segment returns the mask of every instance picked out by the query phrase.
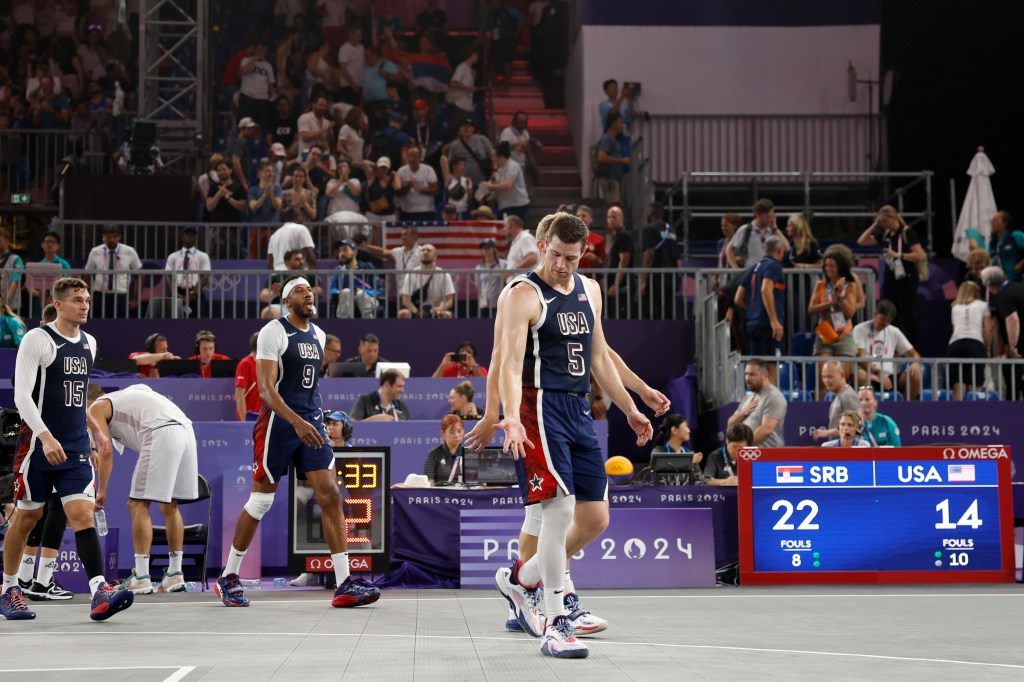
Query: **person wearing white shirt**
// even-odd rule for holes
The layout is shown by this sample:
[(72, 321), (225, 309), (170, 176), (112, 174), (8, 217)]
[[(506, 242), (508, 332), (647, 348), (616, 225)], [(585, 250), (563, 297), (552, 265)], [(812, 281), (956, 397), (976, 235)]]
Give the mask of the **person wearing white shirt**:
[(362, 29), (357, 26), (349, 28), (348, 39), (339, 49), (338, 54), (340, 92), (339, 95), (342, 100), (354, 104), (358, 104), (362, 87), (362, 79), (365, 62), (365, 52), (364, 47), (361, 43), (362, 37)]
[[(511, 153), (510, 158), (529, 172), (529, 166), (531, 162), (530, 155), (532, 142), (530, 134), (527, 128), (528, 124), (528, 114), (521, 110), (515, 113), (511, 124), (502, 131), (499, 138), (499, 142), (509, 142)], [(531, 173), (532, 179), (536, 185), (536, 177)]]
[(282, 218), (287, 221), (273, 232), (268, 243), (268, 251), (267, 268), (275, 270), (286, 270), (285, 259), (285, 254), (290, 251), (299, 251), (303, 254), (306, 264), (311, 268), (316, 268), (315, 245), (308, 227), (298, 222), (301, 218), (297, 209), (290, 207), (284, 211)]
[(184, 302), (187, 316), (194, 317), (198, 316), (199, 297), (210, 277), (211, 263), (208, 254), (196, 248), (197, 229), (191, 226), (185, 228), (182, 233), (182, 248), (169, 255), (165, 266), (165, 270), (184, 274), (165, 275), (165, 287), (168, 292), (176, 292), (177, 298)]
[[(152, 543), (151, 501), (158, 503), (168, 531), (169, 565), (164, 575), (162, 586), (165, 592), (184, 592), (186, 587), (181, 568), (184, 533), (183, 523), (178, 508), (179, 501), (195, 500), (198, 496), (198, 464), (196, 439), (191, 422), (177, 405), (144, 384), (135, 384), (107, 394), (99, 386), (90, 385), (88, 394), (89, 412), (104, 435), (139, 454), (131, 481), (128, 504), (131, 515), (135, 557), (135, 567), (124, 586), (137, 594), (149, 594), (155, 591), (149, 573), (150, 552)], [(110, 471), (100, 470), (99, 492), (104, 495)]]
[[(858, 386), (871, 385), (879, 392), (893, 391), (893, 375), (897, 373), (898, 362), (880, 362), (879, 359), (890, 359), (898, 357), (920, 358), (919, 354), (914, 348), (903, 332), (892, 324), (896, 316), (896, 306), (890, 301), (882, 299), (876, 307), (876, 312), (872, 319), (855, 326), (852, 333), (858, 349), (858, 357), (873, 358), (874, 361), (862, 364), (858, 371)], [(910, 401), (915, 399), (921, 387), (921, 365), (917, 362), (910, 362), (898, 377), (897, 386)]]
[(539, 260), (540, 254), (536, 239), (532, 234), (525, 229), (523, 221), (517, 216), (512, 215), (504, 217), (503, 230), (508, 246), (507, 262), (509, 270), (504, 279), (508, 280), (515, 275), (515, 271), (531, 269), (536, 266)]
[[(141, 281), (132, 286), (130, 274), (99, 274), (92, 276), (91, 284), (93, 296), (92, 310), (94, 317), (126, 317), (129, 310), (136, 311), (138, 307)], [(88, 255), (85, 270), (89, 271), (138, 270), (142, 268), (142, 264), (135, 249), (130, 246), (120, 243), (121, 233), (118, 227), (111, 225), (104, 230), (103, 239), (104, 243), (93, 248)]]
[(472, 114), (474, 110), (473, 96), (475, 91), (476, 74), (473, 67), (479, 58), (477, 51), (470, 47), (465, 60), (458, 64), (452, 75), (446, 97), (447, 102), (451, 104), (463, 114)]
[(326, 187), (325, 194), (329, 201), (326, 213), (329, 217), (324, 220), (329, 220), (330, 215), (343, 211), (348, 212), (358, 213), (360, 199), (362, 192), (362, 184), (359, 179), (351, 177), (351, 165), (346, 161), (341, 161), (338, 166), (338, 177), (329, 180)]
[[(965, 281), (960, 286), (956, 297), (952, 304), (951, 317), (953, 330), (946, 355), (951, 358), (985, 359), (994, 331), (994, 324), (988, 303), (983, 299), (981, 287), (970, 281)], [(967, 385), (973, 388), (985, 384), (985, 369), (982, 363), (966, 362), (952, 365), (950, 369), (956, 400), (963, 400)]]
[(418, 147), (412, 146), (407, 150), (408, 164), (398, 169), (398, 176), (402, 183), (402, 187), (395, 192), (402, 197), (402, 206), (400, 212), (400, 220), (407, 221), (430, 221), (435, 219), (434, 198), (438, 191), (438, 181), (436, 173), (432, 167), (421, 163), (421, 152)]
[(436, 247), (431, 244), (422, 244), (420, 248), (420, 266), (415, 268), (403, 278), (399, 291), (401, 307), (398, 316), (401, 320), (415, 317), (452, 318), (455, 302), (455, 290), (452, 276), (436, 265)]
[(241, 60), (239, 72), (240, 77), (239, 102), (239, 118), (250, 117), (259, 123), (264, 131), (270, 130), (273, 102), (276, 95), (276, 81), (273, 66), (266, 60), (267, 44), (261, 39), (255, 39), (250, 46), (250, 55)]

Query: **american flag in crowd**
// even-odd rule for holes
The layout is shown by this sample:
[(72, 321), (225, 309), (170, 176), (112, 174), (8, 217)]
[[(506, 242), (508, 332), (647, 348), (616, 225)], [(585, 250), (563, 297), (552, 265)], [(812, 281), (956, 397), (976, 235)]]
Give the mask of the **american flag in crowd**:
[(971, 464), (967, 465), (948, 465), (947, 478), (949, 482), (973, 482), (976, 480), (975, 475), (975, 465)]
[(481, 260), (480, 243), (487, 239), (492, 239), (497, 243), (499, 257), (504, 257), (507, 253), (501, 221), (484, 220), (459, 221), (432, 223), (398, 221), (385, 223), (384, 228), (384, 248), (390, 249), (401, 245), (401, 227), (414, 226), (418, 228), (419, 242), (432, 244), (438, 249), (438, 262), (451, 267), (474, 267)]

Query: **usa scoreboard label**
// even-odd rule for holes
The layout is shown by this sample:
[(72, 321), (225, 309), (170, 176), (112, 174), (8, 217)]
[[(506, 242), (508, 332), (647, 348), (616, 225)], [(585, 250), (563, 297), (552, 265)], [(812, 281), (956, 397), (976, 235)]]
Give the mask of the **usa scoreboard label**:
[(992, 457), (969, 462), (944, 458), (943, 448), (830, 450), (826, 461), (819, 448), (784, 448), (768, 450), (747, 449), (742, 452), (740, 481), (741, 573), (753, 584), (776, 582), (930, 582), (1013, 579), (1012, 504), (1009, 485), (1009, 449), (988, 449)]

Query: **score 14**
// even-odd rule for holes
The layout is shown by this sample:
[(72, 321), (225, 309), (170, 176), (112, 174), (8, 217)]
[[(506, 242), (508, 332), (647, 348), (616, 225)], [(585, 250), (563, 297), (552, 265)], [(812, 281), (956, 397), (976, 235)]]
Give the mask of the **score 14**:
[(976, 529), (983, 525), (983, 521), (979, 518), (978, 509), (978, 503), (977, 499), (973, 500), (967, 509), (956, 523), (952, 523), (950, 520), (949, 499), (944, 499), (934, 508), (941, 514), (941, 521), (935, 523), (935, 528), (943, 530), (955, 529), (959, 527), (968, 527)]

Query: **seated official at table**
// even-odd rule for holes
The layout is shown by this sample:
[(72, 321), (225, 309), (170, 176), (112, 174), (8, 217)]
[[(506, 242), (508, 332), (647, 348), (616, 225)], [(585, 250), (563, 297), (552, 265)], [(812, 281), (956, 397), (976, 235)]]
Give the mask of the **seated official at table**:
[(129, 355), (129, 359), (135, 361), (138, 368), (139, 375), (146, 378), (159, 378), (159, 364), (161, 360), (176, 360), (181, 358), (168, 350), (168, 340), (161, 334), (155, 333), (148, 336), (145, 341), (145, 352), (134, 352)]
[[(691, 451), (684, 447), (684, 443), (689, 442), (691, 435), (690, 429), (684, 417), (676, 412), (665, 416), (660, 426), (659, 432), (654, 441), (654, 447), (650, 454), (675, 454), (690, 453)], [(698, 464), (703, 460), (703, 453), (693, 453), (693, 463)]]
[(410, 419), (408, 407), (399, 399), (405, 388), (405, 378), (398, 370), (389, 370), (381, 373), (379, 390), (359, 396), (350, 413), (351, 419), (358, 421), (397, 421)]
[(862, 423), (859, 413), (855, 411), (846, 411), (841, 414), (839, 425), (839, 438), (824, 442), (821, 447), (843, 447), (866, 448), (870, 447), (870, 443), (859, 435)]
[(753, 441), (753, 432), (747, 424), (739, 423), (729, 428), (726, 433), (726, 445), (708, 455), (703, 475), (708, 479), (706, 484), (717, 486), (736, 486), (738, 482), (738, 468), (737, 459), (739, 450), (744, 447), (749, 447)]
[(464, 450), (462, 442), (464, 430), (461, 418), (453, 414), (445, 416), (441, 421), (442, 442), (428, 453), (425, 460), (423, 472), (432, 486), (439, 482), (462, 482), (462, 475), (461, 466), (452, 474), (453, 468), (457, 462), (461, 463)]

